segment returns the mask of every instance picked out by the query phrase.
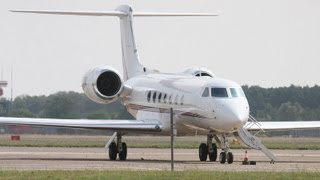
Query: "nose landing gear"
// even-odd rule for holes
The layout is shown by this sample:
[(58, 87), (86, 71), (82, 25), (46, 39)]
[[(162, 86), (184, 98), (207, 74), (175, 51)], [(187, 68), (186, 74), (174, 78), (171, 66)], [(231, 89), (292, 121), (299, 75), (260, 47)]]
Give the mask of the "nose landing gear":
[(232, 164), (233, 162), (233, 154), (234, 153), (230, 152), (225, 153), (227, 152), (221, 152), (219, 156), (219, 160), (221, 164), (223, 164), (227, 162), (228, 164)]
[(219, 160), (221, 164), (224, 164), (226, 161), (228, 164), (232, 164), (233, 162), (234, 156), (233, 158), (233, 153), (228, 150), (230, 150), (228, 138), (224, 135), (222, 135), (222, 139), (221, 146), (223, 152), (220, 153)]

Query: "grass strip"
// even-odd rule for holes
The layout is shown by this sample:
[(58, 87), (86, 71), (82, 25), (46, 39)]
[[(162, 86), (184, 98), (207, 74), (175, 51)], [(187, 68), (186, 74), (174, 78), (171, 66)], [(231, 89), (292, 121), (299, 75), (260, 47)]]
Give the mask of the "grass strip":
[(293, 180), (300, 180), (309, 179), (307, 180), (319, 179), (320, 175), (320, 172), (232, 172), (210, 171), (177, 171), (173, 172), (169, 171), (94, 171), (90, 170), (88, 171), (85, 170), (81, 171), (0, 171), (0, 179), (30, 179), (34, 180), (39, 179), (57, 179), (55, 180), (64, 179), (137, 179), (141, 180), (162, 179), (181, 179), (185, 180), (192, 179), (199, 179), (203, 180), (208, 179), (217, 179), (222, 180), (226, 179), (230, 180), (234, 179), (239, 180), (245, 180), (252, 179), (263, 180), (267, 179), (278, 180), (284, 180), (288, 179)]

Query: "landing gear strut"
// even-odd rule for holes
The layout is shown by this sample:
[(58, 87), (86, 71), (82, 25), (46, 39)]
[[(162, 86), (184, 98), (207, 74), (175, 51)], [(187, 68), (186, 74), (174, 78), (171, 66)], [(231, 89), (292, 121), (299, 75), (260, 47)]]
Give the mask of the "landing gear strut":
[(123, 134), (119, 133), (117, 135), (117, 142), (116, 144), (113, 140), (109, 146), (109, 159), (112, 160), (116, 160), (118, 153), (119, 155), (119, 160), (123, 161), (126, 160), (127, 156), (127, 146), (125, 142), (122, 142), (122, 135)]

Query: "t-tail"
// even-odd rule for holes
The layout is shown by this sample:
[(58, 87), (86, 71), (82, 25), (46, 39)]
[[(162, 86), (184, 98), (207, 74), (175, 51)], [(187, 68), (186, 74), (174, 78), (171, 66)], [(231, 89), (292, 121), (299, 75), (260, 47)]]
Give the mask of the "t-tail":
[(120, 21), (121, 39), (122, 53), (123, 75), (125, 80), (143, 73), (143, 72), (147, 70), (140, 63), (136, 45), (133, 30), (133, 16), (132, 12), (133, 12), (131, 7), (127, 5), (121, 5), (115, 10), (117, 10), (126, 14), (128, 15), (124, 16), (120, 16)]
[(134, 37), (133, 28), (133, 17), (139, 16), (143, 17), (156, 16), (217, 16), (216, 14), (206, 13), (165, 13), (143, 12), (133, 12), (132, 8), (128, 5), (121, 5), (114, 11), (101, 11), (97, 12), (87, 11), (56, 11), (48, 10), (50, 11), (44, 10), (12, 10), (12, 12), (33, 13), (44, 14), (67, 15), (90, 16), (116, 16), (120, 18), (121, 39), (122, 51), (123, 75), (125, 80), (129, 79), (135, 76), (142, 74), (148, 70), (140, 63), (136, 45)]

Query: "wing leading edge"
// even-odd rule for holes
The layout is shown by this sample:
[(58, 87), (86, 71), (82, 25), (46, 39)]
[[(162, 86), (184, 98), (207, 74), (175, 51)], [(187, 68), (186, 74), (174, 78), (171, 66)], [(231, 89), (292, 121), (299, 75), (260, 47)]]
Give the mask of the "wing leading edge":
[[(296, 129), (297, 130), (302, 129), (300, 130), (307, 129), (316, 129), (320, 128), (320, 121), (280, 121), (274, 122), (276, 121), (264, 122), (260, 122), (259, 120), (259, 126), (264, 130), (292, 130)], [(249, 125), (248, 123), (248, 126), (244, 126), (249, 130), (260, 130), (260, 128), (256, 125)]]
[(158, 121), (136, 120), (99, 120), (77, 119), (59, 119), (37, 118), (20, 118), (4, 117), (0, 117), (0, 124), (17, 125), (25, 125), (42, 126), (71, 128), (86, 129), (93, 129), (123, 131), (134, 131), (159, 132), (162, 130), (162, 124)]

